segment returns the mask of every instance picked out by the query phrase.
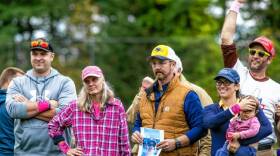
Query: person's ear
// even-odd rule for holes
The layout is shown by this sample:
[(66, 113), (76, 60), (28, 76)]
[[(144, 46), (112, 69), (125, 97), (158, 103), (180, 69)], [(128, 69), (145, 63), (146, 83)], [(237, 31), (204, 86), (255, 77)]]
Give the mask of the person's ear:
[(51, 56), (52, 60), (51, 58), (52, 62), (55, 56), (55, 53), (51, 52)]
[(268, 59), (267, 62), (267, 64), (271, 64), (272, 62), (272, 58), (273, 60), (272, 56), (270, 56), (266, 59)]
[(171, 65), (174, 69), (176, 66), (176, 62), (174, 61), (170, 61), (171, 63)]
[(240, 89), (240, 84), (235, 84), (235, 89), (236, 91)]

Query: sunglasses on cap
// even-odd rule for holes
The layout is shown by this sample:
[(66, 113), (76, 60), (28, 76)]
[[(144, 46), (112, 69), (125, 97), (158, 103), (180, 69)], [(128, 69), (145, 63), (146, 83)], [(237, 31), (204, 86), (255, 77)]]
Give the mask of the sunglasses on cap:
[(37, 41), (32, 41), (31, 44), (32, 49), (34, 47), (40, 47), (48, 49), (49, 48), (49, 44), (47, 42), (40, 40), (35, 40)]
[(269, 56), (267, 57), (271, 56), (268, 52), (261, 50), (253, 49), (249, 49), (249, 53), (251, 56), (255, 56), (253, 55), (258, 54), (259, 58), (260, 57)]
[(216, 80), (216, 85), (218, 86), (225, 85), (223, 86), (228, 86), (232, 84), (232, 82), (225, 79), (220, 79)]

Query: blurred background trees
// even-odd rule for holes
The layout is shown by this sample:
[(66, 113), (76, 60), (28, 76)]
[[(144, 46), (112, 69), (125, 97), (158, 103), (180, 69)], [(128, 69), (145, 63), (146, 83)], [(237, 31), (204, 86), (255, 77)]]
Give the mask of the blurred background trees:
[[(142, 78), (147, 75), (153, 76), (151, 69), (146, 59), (153, 47), (159, 44), (166, 44), (172, 47), (182, 60), (184, 69), (183, 73), (189, 80), (203, 87), (216, 99), (216, 92), (213, 77), (223, 65), (219, 45), (219, 35), (227, 8), (232, 1), (218, 0), (133, 0), (126, 1), (114, 0), (30, 0), (1, 0), (0, 5), (0, 70), (8, 66), (17, 66), (26, 70), (30, 68), (29, 57), (29, 41), (36, 37), (47, 37), (55, 47), (56, 57), (53, 66), (62, 73), (69, 76), (75, 81), (78, 92), (81, 86), (80, 75), (81, 70), (84, 66), (96, 64), (103, 69), (107, 80), (111, 83), (118, 97), (122, 99), (127, 108), (138, 89)], [(259, 35), (266, 35), (274, 40), (278, 51), (279, 47), (280, 31), (278, 27), (280, 23), (279, 0), (249, 0), (241, 12), (242, 16), (239, 20), (238, 32), (236, 36), (237, 44), (241, 58), (246, 59), (246, 46), (250, 40)], [(274, 60), (269, 70), (270, 76), (278, 82), (280, 78), (279, 57)]]

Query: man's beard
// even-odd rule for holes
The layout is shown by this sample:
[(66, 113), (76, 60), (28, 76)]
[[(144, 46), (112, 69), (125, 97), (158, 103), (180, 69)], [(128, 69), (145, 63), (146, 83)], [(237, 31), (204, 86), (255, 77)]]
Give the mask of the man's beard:
[(157, 73), (156, 71), (155, 78), (156, 76), (157, 80), (161, 80), (160, 81), (165, 79), (167, 76), (163, 73), (159, 71)]
[(265, 62), (260, 63), (256, 65), (253, 65), (252, 62), (252, 60), (249, 65), (250, 70), (254, 72), (258, 72), (263, 70), (266, 66)]

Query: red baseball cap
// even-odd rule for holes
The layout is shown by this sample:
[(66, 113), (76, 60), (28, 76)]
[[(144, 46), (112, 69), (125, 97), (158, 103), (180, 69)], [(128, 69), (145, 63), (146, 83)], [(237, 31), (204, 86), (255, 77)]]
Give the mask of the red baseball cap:
[(260, 44), (267, 52), (271, 54), (272, 57), (275, 57), (276, 53), (274, 46), (272, 41), (267, 38), (263, 36), (256, 38), (254, 41), (249, 44), (249, 48), (250, 48), (255, 44)]
[(101, 69), (97, 66), (89, 66), (85, 67), (82, 71), (82, 75), (81, 73), (82, 79), (83, 80), (90, 76), (98, 77), (99, 79), (99, 77), (103, 77), (103, 73)]

